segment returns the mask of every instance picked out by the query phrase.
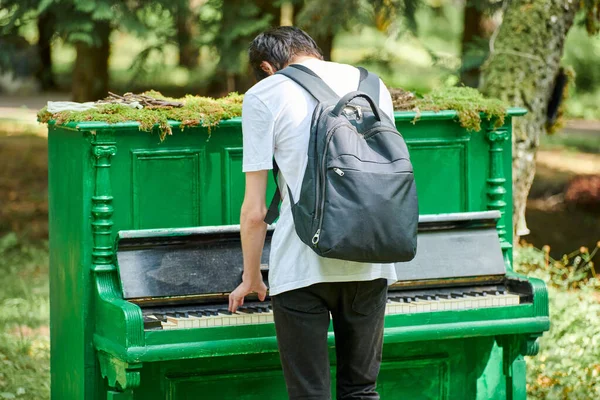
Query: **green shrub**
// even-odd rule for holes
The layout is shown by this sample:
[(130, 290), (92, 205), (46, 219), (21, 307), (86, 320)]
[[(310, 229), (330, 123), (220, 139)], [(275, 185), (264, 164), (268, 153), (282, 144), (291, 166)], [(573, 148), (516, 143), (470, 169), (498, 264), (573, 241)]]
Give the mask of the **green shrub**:
[(524, 247), (517, 250), (515, 254), (516, 271), (543, 279), (549, 288), (551, 329), (540, 340), (540, 353), (536, 356), (527, 358), (527, 386), (528, 396), (533, 399), (555, 400), (564, 399), (583, 400), (600, 399), (600, 282), (596, 276), (592, 260), (598, 251), (598, 247), (591, 252), (582, 248), (557, 260), (551, 259), (548, 254), (549, 249), (539, 250), (532, 247)]
[(576, 291), (563, 291), (550, 287), (550, 306), (551, 328), (540, 340), (540, 353), (534, 357), (528, 357), (527, 383), (528, 395), (535, 399), (544, 399), (548, 400), (559, 399), (587, 400), (600, 398), (600, 294), (596, 291), (587, 287)]

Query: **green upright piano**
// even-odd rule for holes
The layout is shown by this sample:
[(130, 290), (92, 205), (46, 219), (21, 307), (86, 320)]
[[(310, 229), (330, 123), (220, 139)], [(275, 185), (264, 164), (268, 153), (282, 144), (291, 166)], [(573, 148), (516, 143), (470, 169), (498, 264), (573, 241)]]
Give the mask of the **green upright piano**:
[[(140, 132), (138, 123), (83, 122), (49, 126), (50, 276), (51, 310), (51, 398), (58, 400), (209, 399), (276, 400), (286, 399), (270, 306), (251, 299), (239, 314), (227, 314), (227, 295), (241, 279), (242, 261), (239, 238), (239, 212), (243, 196), (241, 120), (223, 120), (216, 129), (185, 128), (172, 121), (173, 135), (161, 141), (157, 133)], [(458, 124), (455, 111), (422, 112), (417, 123), (413, 112), (396, 112), (396, 125), (408, 143), (416, 177), (420, 210), (418, 256), (411, 262), (396, 265), (400, 281), (390, 288), (386, 314), (383, 359), (378, 385), (382, 400), (419, 399), (459, 400), (526, 399), (525, 357), (538, 353), (537, 338), (549, 328), (547, 291), (543, 281), (514, 274), (512, 264), (511, 120), (526, 111), (510, 108), (504, 125), (495, 129), (485, 118), (480, 132), (468, 132)], [(333, 332), (329, 333), (333, 378), (335, 367)], [(268, 239), (262, 269), (268, 271)]]

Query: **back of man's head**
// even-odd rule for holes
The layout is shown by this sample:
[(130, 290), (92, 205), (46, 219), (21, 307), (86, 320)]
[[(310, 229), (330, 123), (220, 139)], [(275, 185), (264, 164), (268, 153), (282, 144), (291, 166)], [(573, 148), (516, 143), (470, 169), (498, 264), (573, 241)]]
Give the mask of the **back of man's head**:
[(319, 59), (323, 59), (322, 52), (314, 40), (305, 32), (299, 28), (288, 26), (281, 26), (264, 32), (258, 35), (251, 43), (248, 50), (250, 64), (258, 81), (270, 75), (268, 74), (261, 65), (264, 61), (268, 63), (277, 71), (284, 68), (295, 56), (311, 56)]

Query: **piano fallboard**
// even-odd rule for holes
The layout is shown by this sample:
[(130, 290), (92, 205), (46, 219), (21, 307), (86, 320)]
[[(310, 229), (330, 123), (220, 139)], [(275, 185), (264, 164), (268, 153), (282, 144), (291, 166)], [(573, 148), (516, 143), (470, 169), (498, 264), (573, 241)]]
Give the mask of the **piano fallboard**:
[[(120, 231), (116, 245), (116, 260), (123, 290), (123, 298), (140, 305), (157, 305), (187, 303), (215, 303), (235, 289), (240, 282), (243, 269), (239, 225), (161, 230)], [(396, 263), (398, 282), (395, 286), (409, 288), (425, 288), (451, 286), (486, 285), (501, 283), (507, 273), (495, 225), (501, 215), (496, 211), (420, 216), (417, 255), (411, 262)], [(263, 275), (268, 284), (268, 262), (271, 238), (273, 230), (269, 228), (262, 257)]]

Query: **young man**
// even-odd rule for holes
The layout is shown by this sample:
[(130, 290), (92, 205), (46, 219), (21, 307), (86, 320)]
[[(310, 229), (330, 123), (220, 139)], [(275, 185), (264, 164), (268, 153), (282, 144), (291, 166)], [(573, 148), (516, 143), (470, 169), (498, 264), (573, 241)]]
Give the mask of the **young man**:
[[(243, 281), (230, 296), (229, 307), (233, 312), (242, 304), (246, 295), (255, 291), (262, 302), (268, 292), (260, 273), (260, 262), (267, 226), (263, 221), (266, 214), (266, 187), (274, 157), (280, 169), (279, 182), (283, 198), (278, 222), (272, 239), (269, 266), (269, 284), (281, 361), (290, 399), (317, 400), (330, 400), (330, 368), (327, 341), (327, 335), (331, 314), (335, 335), (337, 370), (337, 399), (380, 399), (375, 389), (381, 360), (384, 314), (388, 284), (396, 280), (394, 264), (373, 264), (352, 262), (320, 257), (301, 241), (295, 231), (286, 184), (291, 190), (294, 198), (298, 199), (306, 166), (311, 120), (317, 101), (305, 90), (286, 76), (273, 74), (291, 64), (301, 64), (310, 69), (325, 81), (340, 97), (358, 88), (360, 73), (355, 67), (324, 61), (320, 50), (312, 38), (300, 29), (292, 27), (279, 27), (258, 35), (249, 47), (250, 63), (259, 82), (245, 94), (242, 115), (243, 141), (243, 170), (246, 174), (245, 196), (241, 211), (241, 233), (244, 267)], [(380, 82), (380, 108), (393, 119), (392, 99), (387, 88)]]

